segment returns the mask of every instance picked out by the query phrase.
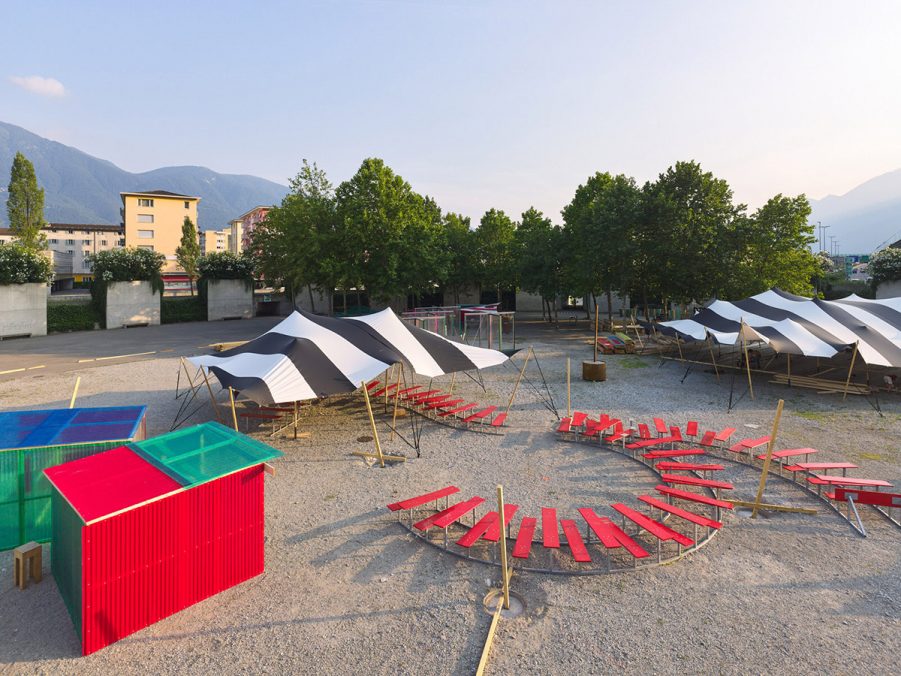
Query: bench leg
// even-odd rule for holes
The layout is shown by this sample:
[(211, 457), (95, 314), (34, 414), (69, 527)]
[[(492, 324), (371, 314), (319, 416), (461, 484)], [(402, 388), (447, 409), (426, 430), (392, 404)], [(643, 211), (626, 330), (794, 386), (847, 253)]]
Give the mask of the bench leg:
[(16, 555), (14, 565), (14, 584), (21, 589), (25, 589), (24, 568), (22, 558)]

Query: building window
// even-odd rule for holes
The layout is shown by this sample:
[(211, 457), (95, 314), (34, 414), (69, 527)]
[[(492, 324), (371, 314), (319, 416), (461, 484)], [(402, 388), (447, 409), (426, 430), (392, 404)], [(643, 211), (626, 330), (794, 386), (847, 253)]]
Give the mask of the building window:
[(118, 241), (118, 246), (123, 247), (125, 246), (125, 240), (124, 238), (120, 238)]
[(145, 239), (154, 238), (154, 230), (138, 230), (137, 232), (138, 238)]
[(152, 251), (155, 249), (152, 245), (138, 245), (137, 249), (142, 249)]
[(107, 240), (104, 239), (100, 241), (101, 246), (107, 246), (108, 243)]
[(154, 207), (154, 199), (138, 198), (138, 206), (143, 207)]
[(83, 244), (85, 245), (89, 245), (91, 244), (91, 240), (89, 239), (83, 239)]
[(71, 249), (69, 249), (65, 252), (68, 254), (73, 254), (73, 250)]
[(74, 244), (74, 240), (72, 239), (67, 239), (65, 243), (67, 244), (65, 245), (72, 245)]
[(51, 239), (49, 240), (51, 244), (58, 244), (58, 240), (56, 239)]
[(70, 229), (66, 231), (68, 232), (66, 233), (70, 234), (74, 234), (74, 230)]
[(190, 207), (190, 202), (188, 201), (184, 201), (184, 207), (185, 209), (189, 209)]
[(154, 216), (151, 214), (138, 214), (137, 219), (138, 223), (154, 223)]

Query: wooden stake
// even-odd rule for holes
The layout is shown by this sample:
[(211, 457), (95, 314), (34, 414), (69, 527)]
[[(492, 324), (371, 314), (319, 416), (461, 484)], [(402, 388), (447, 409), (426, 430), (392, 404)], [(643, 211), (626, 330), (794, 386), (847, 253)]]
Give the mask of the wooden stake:
[(455, 386), (456, 374), (456, 370), (452, 375), (452, 381), (448, 393), (452, 395)]
[(77, 376), (73, 392), (70, 400), (69, 409), (73, 409), (75, 404), (76, 399), (80, 384), (81, 376)]
[(502, 485), (497, 485), (498, 513), (500, 538), (499, 539), (500, 559), (502, 571), (503, 589), (503, 607), (509, 610), (509, 575), (507, 565), (506, 533), (503, 489)]
[(211, 399), (212, 406), (218, 422), (223, 423), (222, 418), (220, 414), (218, 404), (213, 393), (211, 386), (209, 382), (207, 373), (201, 366), (201, 374), (202, 374)]
[(720, 382), (720, 378), (717, 365), (715, 359), (712, 342), (712, 338), (708, 332), (708, 344), (710, 352), (711, 358), (711, 362), (714, 368), (716, 376), (718, 383)]
[(571, 417), (571, 361), (569, 357), (567, 357), (566, 364), (566, 372), (567, 394), (567, 417)]
[(857, 341), (854, 348), (847, 378), (844, 391), (843, 397), (843, 401), (846, 400), (850, 383), (855, 362), (858, 351), (859, 341)]
[(594, 338), (594, 357), (593, 361), (596, 363), (598, 360), (598, 331), (599, 329), (598, 324), (599, 320), (598, 311), (598, 305), (599, 304), (595, 303), (595, 315)]
[(377, 455), (381, 467), (385, 467), (385, 463), (381, 448), (376, 425), (372, 411), (371, 405), (365, 381), (364, 380), (361, 384), (373, 435)]
[(774, 447), (784, 404), (784, 400), (780, 399), (778, 402), (772, 430), (768, 444), (760, 481), (751, 517), (756, 519), (759, 510), (766, 485)]
[(394, 391), (394, 406), (392, 420), (392, 426), (390, 440), (393, 441), (395, 433), (398, 408), (400, 396), (398, 395), (401, 388), (401, 377), (403, 370), (403, 365), (401, 362), (397, 371), (397, 376), (396, 387)]
[(238, 427), (238, 423), (236, 411), (234, 395), (234, 391), (232, 387), (228, 387), (229, 392), (230, 402), (234, 428), (236, 432), (239, 431)]
[(502, 600), (499, 598), (497, 607), (493, 615), (481, 656), (476, 672), (476, 676), (483, 676), (493, 641), (500, 616), (503, 606)]
[(749, 391), (751, 399), (755, 399), (753, 389), (747, 345), (745, 340), (743, 328), (744, 328), (743, 320), (742, 318), (740, 325), (740, 335), (742, 350), (744, 357), (746, 367), (749, 386)]
[(297, 438), (298, 430), (297, 431), (298, 425), (298, 402), (294, 400), (293, 411), (293, 422), (294, 440), (298, 439)]
[(527, 365), (530, 357), (532, 354), (532, 348), (530, 347), (527, 353), (521, 370), (512, 392), (507, 406), (505, 411), (505, 415), (508, 414), (513, 402), (514, 398), (522, 379)]

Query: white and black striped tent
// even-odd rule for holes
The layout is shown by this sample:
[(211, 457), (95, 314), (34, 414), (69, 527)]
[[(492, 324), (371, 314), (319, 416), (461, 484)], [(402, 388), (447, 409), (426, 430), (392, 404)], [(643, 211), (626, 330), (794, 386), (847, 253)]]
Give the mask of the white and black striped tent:
[(196, 366), (208, 368), (226, 388), (231, 387), (260, 404), (283, 403), (306, 400), (354, 391), (364, 382), (375, 378), (393, 364), (402, 363), (420, 375), (434, 377), (453, 372), (480, 369), (501, 364), (509, 358), (505, 353), (454, 342), (428, 331), (405, 324), (389, 309), (369, 315), (351, 318), (331, 318), (297, 310), (268, 332), (240, 346), (218, 354), (192, 357), (187, 360)]
[(715, 301), (689, 319), (661, 322), (661, 326), (689, 339), (706, 340), (708, 336), (720, 344), (735, 345), (744, 336), (745, 340), (758, 340), (766, 343), (777, 353), (828, 358), (856, 345), (860, 356), (867, 364), (901, 368), (901, 298), (871, 300), (852, 295), (840, 300), (827, 301), (796, 296), (777, 289), (773, 289), (740, 301)]

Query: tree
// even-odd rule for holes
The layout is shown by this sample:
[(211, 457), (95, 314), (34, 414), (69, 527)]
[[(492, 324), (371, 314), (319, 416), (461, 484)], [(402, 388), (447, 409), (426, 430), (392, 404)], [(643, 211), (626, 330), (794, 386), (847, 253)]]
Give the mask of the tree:
[(194, 295), (194, 282), (197, 276), (197, 262), (200, 256), (200, 249), (197, 230), (190, 217), (185, 216), (183, 221), (180, 245), (176, 249), (176, 259), (178, 263), (189, 277), (191, 288), (191, 294)]
[(868, 271), (871, 275), (874, 289), (882, 283), (901, 280), (901, 248), (889, 247), (879, 251), (871, 257), (868, 266)]
[(12, 163), (8, 191), (7, 210), (10, 229), (22, 246), (29, 251), (42, 250), (46, 244), (46, 238), (41, 231), (43, 226), (44, 190), (39, 187), (33, 165), (21, 152), (17, 152)]
[(562, 242), (563, 236), (561, 227), (553, 225), (550, 219), (543, 216), (542, 212), (530, 207), (522, 216), (521, 222), (517, 225), (515, 233), (515, 252), (519, 285), (524, 291), (541, 295), (544, 315), (546, 308), (549, 321), (556, 317), (557, 306), (556, 301), (562, 290), (563, 273)]
[(460, 293), (466, 288), (476, 283), (477, 279), (475, 245), (475, 235), (471, 228), (470, 218), (454, 213), (446, 213), (442, 220), (444, 231), (443, 239), (448, 257), (446, 270), (443, 281), (446, 291), (452, 292), (454, 304), (460, 304)]
[(500, 302), (502, 289), (516, 288), (516, 268), (514, 242), (516, 225), (503, 211), (492, 208), (484, 214), (475, 233), (475, 242), (476, 254), (479, 266), (478, 275), (482, 287), (495, 288)]

